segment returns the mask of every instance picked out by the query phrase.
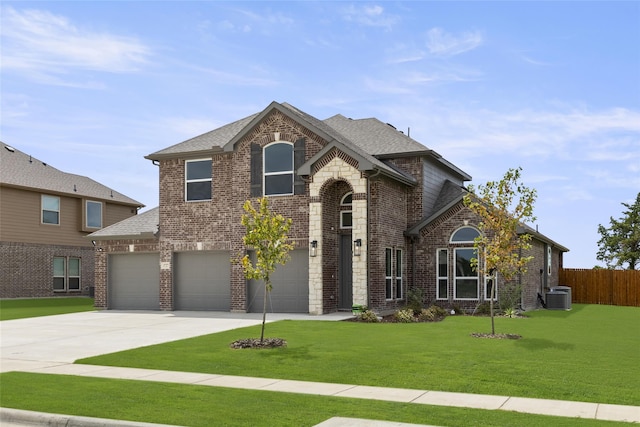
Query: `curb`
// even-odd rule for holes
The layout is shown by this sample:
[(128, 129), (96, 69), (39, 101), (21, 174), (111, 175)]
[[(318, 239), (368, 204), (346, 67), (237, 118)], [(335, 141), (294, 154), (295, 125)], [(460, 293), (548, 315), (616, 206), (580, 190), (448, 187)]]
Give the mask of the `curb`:
[(45, 425), (49, 427), (180, 427), (180, 426), (150, 423), (97, 418), (67, 415), (30, 411), (0, 407), (0, 424), (11, 423), (18, 425), (32, 426), (40, 426)]

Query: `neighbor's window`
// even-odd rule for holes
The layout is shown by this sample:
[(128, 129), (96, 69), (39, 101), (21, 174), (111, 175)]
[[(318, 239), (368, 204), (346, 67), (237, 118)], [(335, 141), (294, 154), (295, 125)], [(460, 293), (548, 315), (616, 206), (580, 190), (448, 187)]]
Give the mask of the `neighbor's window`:
[(185, 201), (204, 201), (212, 199), (212, 159), (201, 159), (199, 160), (189, 160), (185, 162)]
[(352, 204), (352, 193), (347, 193), (342, 199), (340, 205), (340, 228), (346, 229), (350, 229), (353, 227)]
[(472, 248), (454, 248), (455, 260), (454, 295), (454, 299), (478, 299), (478, 274), (471, 268), (471, 261), (473, 258), (477, 258), (477, 251)]
[(56, 196), (42, 195), (41, 199), (42, 221), (43, 224), (53, 224), (60, 225), (60, 198)]
[(81, 288), (80, 281), (81, 283), (81, 259), (74, 257), (53, 257), (53, 287), (54, 291), (79, 291)]
[(294, 171), (294, 155), (293, 144), (286, 142), (275, 142), (264, 147), (264, 195), (268, 196), (277, 195), (291, 195), (295, 192), (293, 191)]
[(86, 200), (86, 217), (85, 219), (86, 223), (86, 227), (91, 228), (102, 228), (102, 202), (90, 201)]
[(448, 299), (448, 249), (437, 249), (437, 280), (436, 299)]

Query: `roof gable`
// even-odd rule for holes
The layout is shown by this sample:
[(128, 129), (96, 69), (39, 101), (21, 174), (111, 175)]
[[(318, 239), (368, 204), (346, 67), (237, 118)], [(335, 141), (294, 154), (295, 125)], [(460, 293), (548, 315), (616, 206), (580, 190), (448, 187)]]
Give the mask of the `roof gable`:
[(42, 161), (37, 159), (2, 142), (0, 150), (0, 184), (36, 191), (62, 194), (78, 198), (83, 197), (140, 207), (145, 205), (87, 177), (64, 172), (53, 167)]

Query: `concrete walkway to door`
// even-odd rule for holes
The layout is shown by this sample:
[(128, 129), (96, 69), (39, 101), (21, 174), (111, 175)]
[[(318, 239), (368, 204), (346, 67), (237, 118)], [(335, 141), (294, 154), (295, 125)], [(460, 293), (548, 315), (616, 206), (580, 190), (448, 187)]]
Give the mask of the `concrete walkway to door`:
[[(420, 404), (512, 411), (547, 415), (640, 423), (640, 406), (629, 406), (554, 400), (444, 392), (427, 390), (404, 389), (236, 376), (73, 364), (76, 359), (217, 332), (261, 323), (261, 314), (197, 312), (129, 312), (103, 311), (4, 321), (0, 322), (0, 372), (19, 371), (110, 378), (122, 378), (145, 381), (175, 382), (202, 386), (223, 387), (379, 400)], [(322, 316), (271, 314), (267, 316), (269, 321), (285, 319), (338, 320), (350, 317), (350, 312)], [(370, 425), (365, 422), (359, 424), (325, 424), (330, 425)]]

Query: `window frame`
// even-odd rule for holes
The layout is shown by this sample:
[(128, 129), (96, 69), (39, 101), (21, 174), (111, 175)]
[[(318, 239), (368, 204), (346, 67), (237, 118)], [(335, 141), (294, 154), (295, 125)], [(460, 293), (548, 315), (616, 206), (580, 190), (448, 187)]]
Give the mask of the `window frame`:
[[(60, 225), (61, 221), (61, 199), (59, 196), (55, 196), (46, 194), (41, 194), (41, 201), (40, 220), (41, 224), (46, 225)], [(45, 209), (45, 198), (48, 198), (57, 200), (57, 210)], [(57, 222), (45, 222), (44, 213), (46, 212), (55, 212), (57, 215)]]
[(403, 264), (404, 266), (403, 257), (403, 250), (396, 248), (395, 253), (395, 263), (396, 261), (395, 270), (395, 285), (396, 287), (394, 295), (396, 300), (401, 300), (404, 298), (403, 285)]
[[(475, 252), (475, 257), (479, 256), (476, 249), (472, 247), (455, 247), (454, 250), (454, 258), (456, 266), (454, 269), (454, 277), (453, 275), (454, 283), (454, 299), (457, 300), (475, 301), (479, 300), (480, 294), (480, 290), (479, 288), (480, 282), (477, 271), (475, 276), (459, 276), (458, 273), (457, 262), (458, 264), (458, 251), (469, 251)], [(470, 298), (468, 297), (458, 297), (458, 281), (465, 281), (474, 280), (476, 285), (475, 297)]]
[[(84, 222), (85, 228), (90, 229), (101, 229), (103, 226), (103, 218), (104, 214), (103, 209), (104, 205), (103, 202), (98, 201), (94, 200), (85, 200), (84, 203), (85, 210), (84, 211)], [(89, 204), (99, 204), (100, 219), (99, 217), (100, 224), (98, 226), (90, 225), (89, 222)]]
[[(262, 153), (262, 160), (263, 172), (262, 176), (263, 196), (268, 197), (288, 196), (296, 194), (294, 186), (295, 182), (295, 170), (294, 143), (286, 141), (278, 140), (264, 146)], [(291, 150), (291, 170), (283, 170), (272, 172), (267, 172), (267, 166), (266, 168), (268, 150), (277, 145), (288, 145)], [(279, 193), (267, 194), (267, 177), (284, 176), (289, 174), (291, 177), (291, 185), (290, 192), (286, 193)]]
[[(449, 248), (437, 248), (436, 251), (436, 300), (449, 300)], [(441, 295), (440, 288), (441, 281), (444, 281), (445, 285), (446, 294), (443, 296)], [(445, 266), (445, 274), (443, 277), (440, 273), (440, 268), (441, 264)], [(440, 263), (443, 251), (445, 260), (444, 264)]]
[(465, 225), (461, 227), (460, 227), (453, 232), (450, 237), (449, 242), (449, 243), (454, 244), (458, 244), (475, 243), (475, 238), (470, 240), (454, 240), (457, 234), (465, 230), (472, 230), (476, 233), (476, 237), (480, 237), (481, 235), (480, 231), (475, 227), (469, 225)]
[[(340, 205), (340, 229), (353, 229), (353, 192), (348, 192), (341, 198)], [(351, 225), (344, 225), (345, 222), (344, 219), (345, 214), (351, 214)], [(345, 201), (347, 197), (351, 197), (351, 201), (348, 203)]]
[[(212, 158), (200, 158), (198, 159), (193, 159), (185, 160), (184, 171), (184, 198), (185, 202), (202, 202), (211, 201), (213, 198), (212, 180), (213, 176), (212, 168), (213, 170), (213, 163)], [(208, 178), (200, 178), (188, 179), (188, 169), (190, 163), (195, 163), (198, 162), (210, 162), (210, 172)], [(189, 184), (200, 183), (202, 182), (209, 182), (209, 190), (210, 194), (208, 199), (189, 199), (189, 190), (188, 192)]]
[[(82, 288), (82, 260), (80, 257), (66, 256), (54, 256), (52, 264), (52, 286), (54, 292), (80, 292)], [(56, 260), (62, 260), (62, 274), (56, 274)], [(77, 261), (77, 274), (71, 274), (71, 261)], [(62, 287), (56, 287), (56, 279), (62, 279)], [(77, 279), (77, 285), (71, 285), (71, 279)]]
[(393, 248), (385, 248), (385, 300), (393, 300), (393, 258), (392, 260)]

